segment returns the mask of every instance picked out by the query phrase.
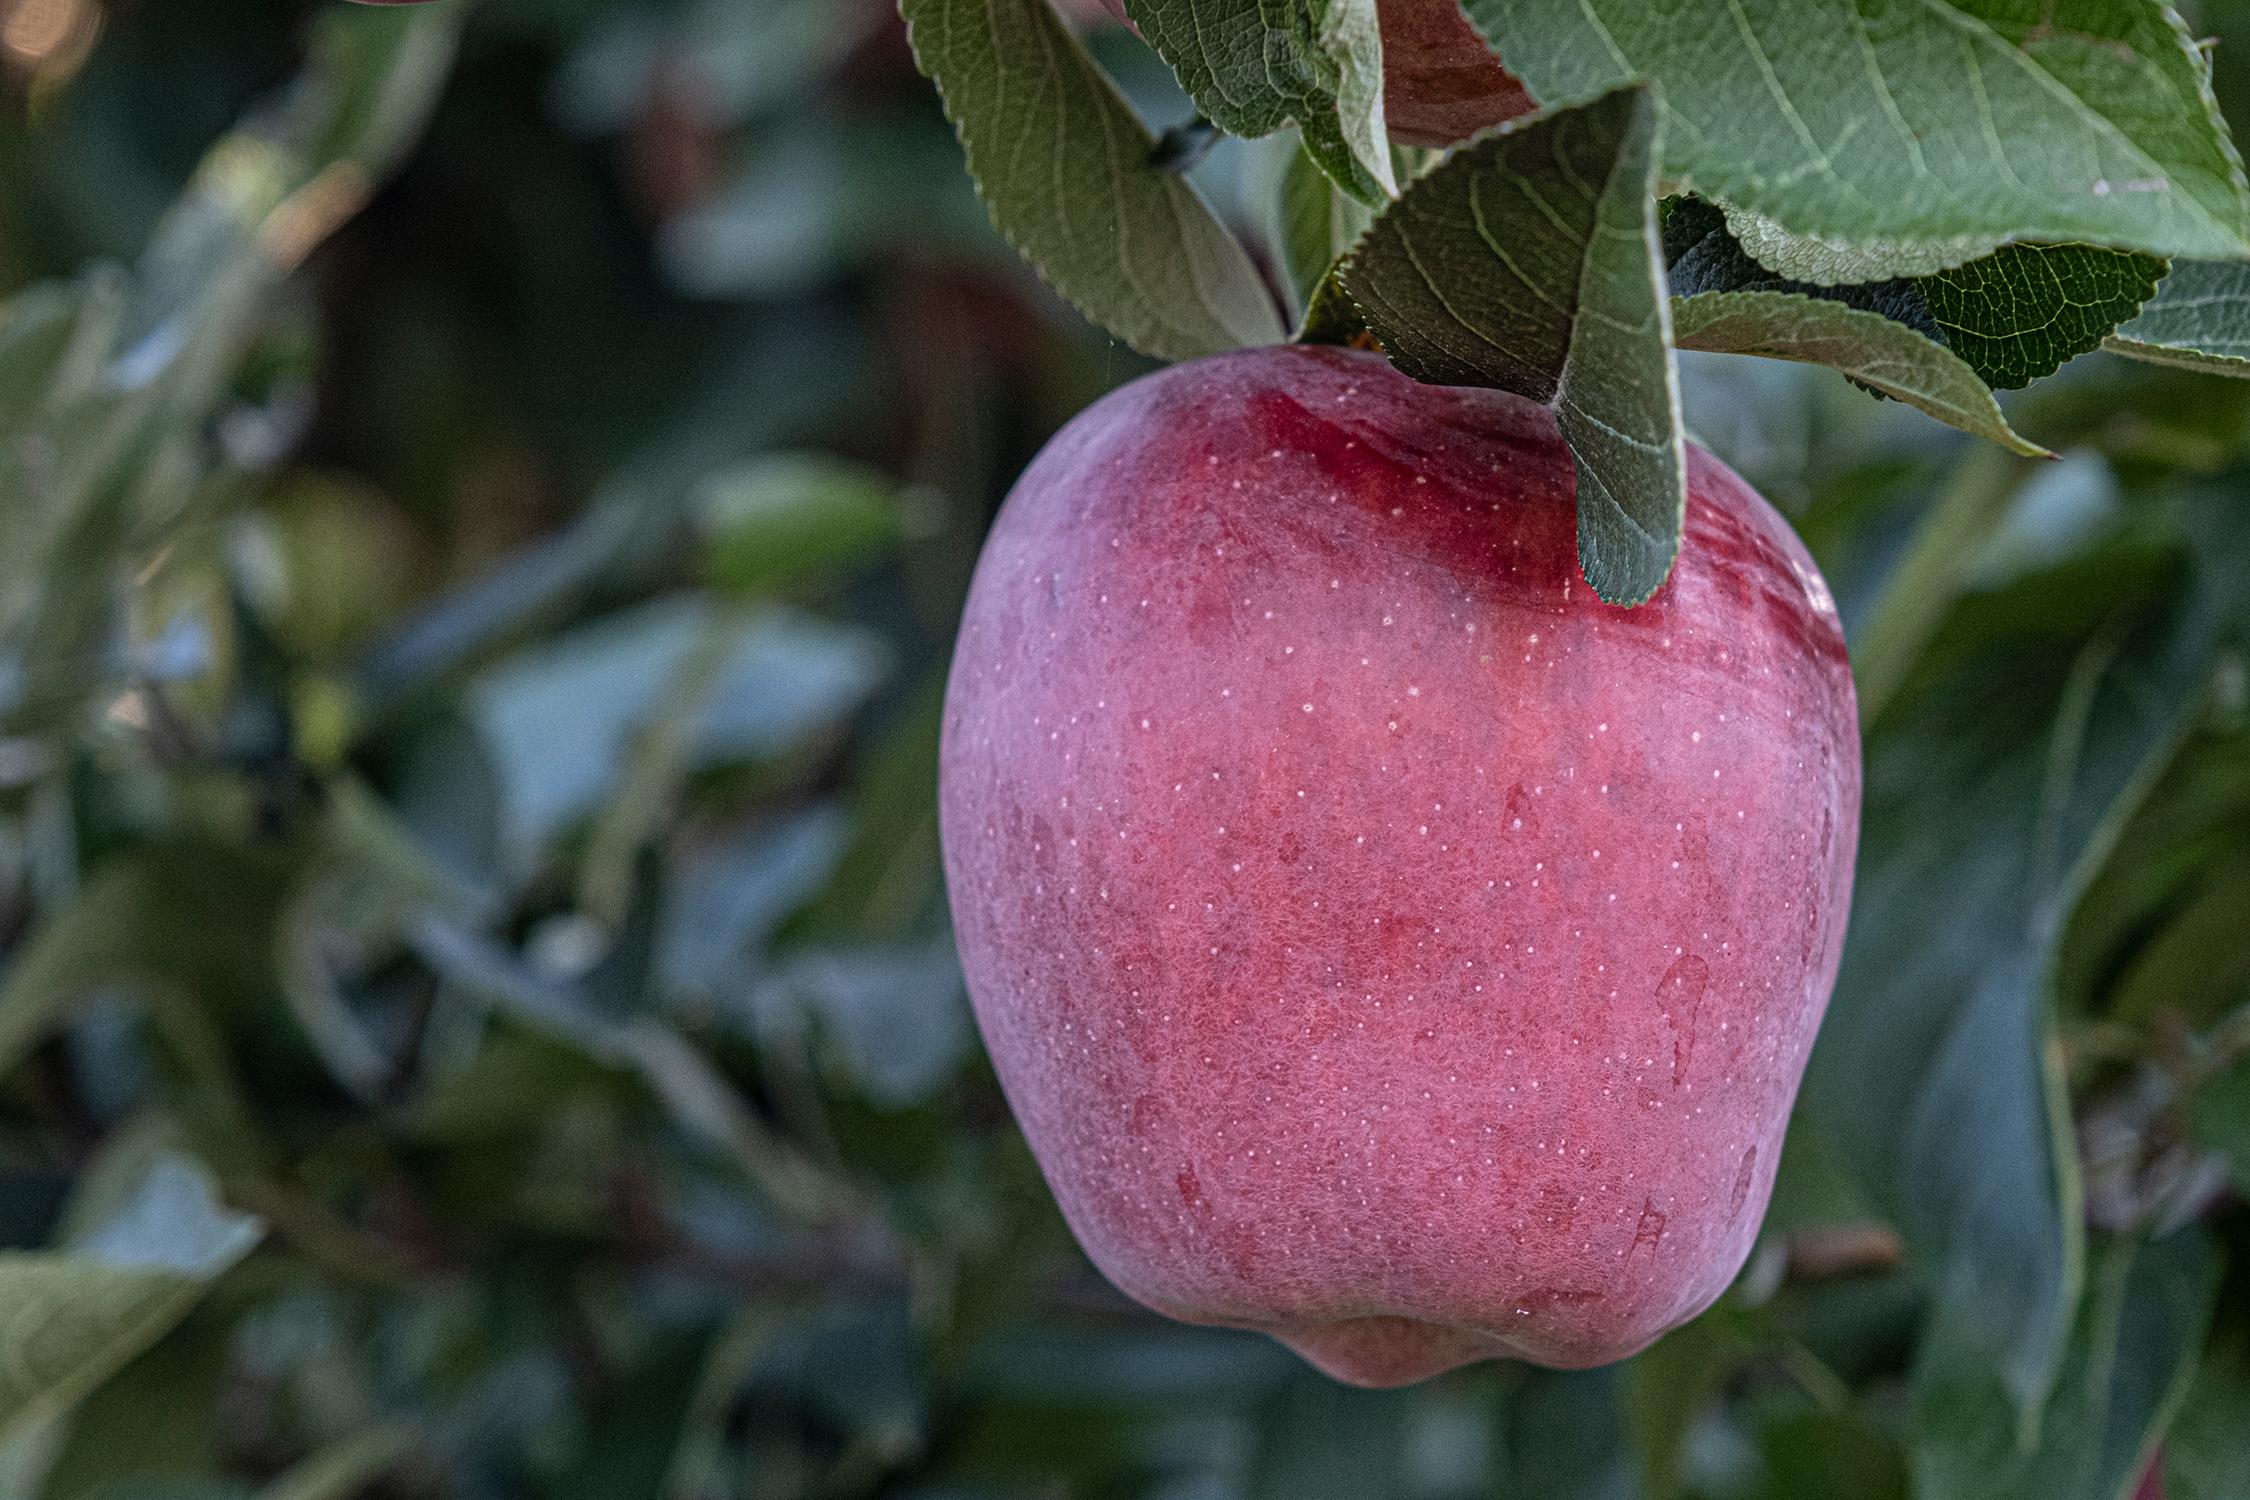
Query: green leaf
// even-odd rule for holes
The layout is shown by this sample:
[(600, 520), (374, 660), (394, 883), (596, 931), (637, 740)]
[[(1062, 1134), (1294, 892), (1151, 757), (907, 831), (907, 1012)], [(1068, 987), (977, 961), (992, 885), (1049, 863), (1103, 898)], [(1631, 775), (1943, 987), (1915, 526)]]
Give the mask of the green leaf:
[(1673, 302), (1675, 344), (1682, 349), (1754, 355), (1824, 365), (1949, 424), (2027, 456), (2046, 456), (2047, 450), (2012, 431), (1985, 381), (1947, 347), (1884, 315), (1789, 291), (1706, 292)]
[(2163, 1474), (2166, 1500), (2239, 1500), (2250, 1493), (2250, 1426), (2242, 1418), (2250, 1408), (2250, 1351), (2245, 1350), (2238, 1324), (2236, 1333), (2216, 1340), (2193, 1377), (2163, 1444)]
[(2171, 599), (2172, 577), (2134, 566), (2127, 547), (2113, 546), (1961, 603), (1871, 727), (1857, 890), (1843, 972), (1807, 1076), (1803, 1102), (1899, 1228), (1935, 1305), (1925, 1360), (1992, 1367), (2021, 1411), (2036, 1411), (2056, 1366), (2076, 1289), (2080, 1234), (2049, 1010), (2062, 921), (2199, 709), (2216, 631), (2208, 601), (2195, 591)]
[(151, 981), (163, 987), (241, 996), (267, 993), (273, 985), (263, 944), (280, 894), (271, 872), (261, 861), (187, 850), (148, 850), (104, 864), (67, 906), (50, 916), (17, 951), (0, 986), (0, 1077), (10, 1072), (97, 986), (120, 981)]
[[(889, 653), (871, 632), (826, 625), (802, 613), (779, 607), (744, 616), (700, 595), (679, 595), (626, 610), (541, 643), (482, 672), (469, 689), (469, 712), (501, 775), (503, 811), (511, 856), (527, 869), (551, 838), (607, 801), (630, 765), (635, 740), (660, 727), (668, 711), (684, 711), (676, 764), (687, 770), (784, 753), (833, 726), (883, 680)], [(667, 691), (685, 668), (713, 668), (685, 705)]]
[(878, 471), (818, 454), (769, 454), (709, 476), (698, 493), (698, 517), (706, 548), (706, 571), (712, 582), (733, 594), (759, 596), (805, 579), (826, 576), (897, 541), (903, 532), (897, 488)]
[(2250, 262), (2177, 261), (2141, 314), (2117, 329), (2103, 344), (2111, 351), (2143, 360), (2240, 377), (2250, 377)]
[(2021, 1424), (2004, 1393), (1972, 1382), (1922, 1394), (1923, 1434), (1916, 1447), (1916, 1496), (1933, 1500), (2118, 1500), (2137, 1477), (2185, 1393), (2209, 1317), (2222, 1266), (2215, 1246), (2201, 1231), (2188, 1230), (2147, 1245), (2126, 1241), (2107, 1246), (2099, 1257), (2054, 1386), (2027, 1448), (2019, 1442)]
[(2122, 1020), (2140, 1023), (2168, 1021), (2198, 1026), (2208, 1024), (2233, 1001), (2250, 991), (2250, 924), (2242, 919), (2250, 909), (2250, 856), (2238, 854), (2231, 859), (2222, 858), (2200, 873), (2189, 899), (2165, 917), (2160, 927), (2147, 938), (2112, 985), (2109, 1013)]
[(9, 1354), (0, 1367), (0, 1434), (36, 1417), (61, 1410), (85, 1395), (185, 1316), (210, 1283), (249, 1252), (264, 1231), (259, 1221), (219, 1205), (210, 1180), (190, 1158), (170, 1153), (156, 1158), (136, 1191), (107, 1218), (85, 1230), (64, 1251), (0, 1253), (0, 1344)]
[(1248, 1490), (1250, 1500), (1386, 1500), (1403, 1492), (1399, 1474), (1413, 1398), (1399, 1391), (1358, 1391), (1308, 1371), (1299, 1372), (1276, 1392), (1259, 1425), (1259, 1445)]
[(60, 1428), (60, 1441), (38, 1492), (39, 1500), (85, 1500), (133, 1477), (186, 1481), (211, 1473), (218, 1466), (217, 1414), (227, 1370), (229, 1321), (204, 1303), (158, 1342), (125, 1365), (77, 1405)]
[(2099, 347), (2118, 325), (2134, 317), (2155, 291), (2165, 272), (2165, 262), (2148, 255), (2084, 245), (2012, 244), (1984, 257), (1922, 278), (1918, 284), (1950, 348), (1992, 387), (2014, 390), (2054, 371), (2069, 359)]
[[(1944, 385), (1955, 391), (1932, 415), (1990, 438), (1998, 414), (1987, 389), (2019, 387), (2096, 347), (2120, 320), (2133, 316), (2163, 272), (2163, 262), (2147, 256), (2083, 245), (2051, 246), (2012, 245), (1951, 270), (1917, 278), (1898, 276), (1840, 284), (1783, 276), (1754, 257), (1734, 235), (1731, 215), (1697, 198), (1675, 199), (1665, 221), (1666, 254), (1674, 298), (1717, 292), (1787, 292), (1883, 316), (1905, 327), (1946, 354)], [(1863, 375), (1850, 364), (1862, 341), (1846, 340), (1843, 360), (1821, 359), (1863, 383), (1915, 404), (1924, 404)], [(1911, 344), (1892, 338), (1879, 341), (1922, 365), (1929, 356)], [(1972, 395), (1960, 385), (1964, 373), (1985, 389)], [(1963, 409), (1975, 414), (1978, 426), (1958, 420)], [(2002, 438), (2019, 451), (2039, 451)]]
[(684, 1135), (728, 1156), (783, 1209), (808, 1218), (834, 1212), (841, 1190), (750, 1109), (714, 1065), (676, 1030), (647, 1015), (620, 1022), (607, 1016), (579, 988), (555, 982), (529, 968), (500, 946), (431, 912), (416, 924), (410, 938), (417, 953), (451, 985), (607, 1069), (635, 1073)]
[(1261, 137), (1293, 121), (1300, 123), (1306, 148), (1335, 183), (1364, 202), (1378, 204), (1397, 191), (1382, 114), (1382, 54), (1374, 0), (1126, 0), (1126, 9), (1140, 33), (1173, 68), (1183, 87), (1210, 121), (1236, 136)]
[(2250, 204), (2240, 162), (2210, 94), (2206, 63), (2176, 13), (2152, 0), (2072, 5), (2066, 12), (2004, 0), (1939, 0), (1872, 13), (1831, 0), (1689, 0), (1655, 7), (1636, 0), (1468, 0), (1468, 13), (1538, 100), (1575, 99), (1639, 76), (1659, 84), (1666, 112), (1664, 173), (1681, 185), (1844, 251), (1872, 252), (1854, 270), (1920, 274), (1969, 260), (2011, 240), (2087, 243), (2216, 260), (2250, 253)]
[(1684, 458), (1654, 204), (1656, 105), (1647, 88), (1631, 85), (1587, 102), (1516, 120), (1454, 152), (1380, 215), (1335, 278), (1395, 365), (1420, 381), (1503, 389), (1550, 405), (1573, 454), (1577, 478), (1580, 562), (1587, 580), (1605, 602), (1637, 605), (1660, 587), (1677, 552), (1684, 505)]
[(259, 1492), (259, 1500), (347, 1500), (363, 1492), (413, 1450), (413, 1434), (396, 1426), (378, 1427), (338, 1441), (294, 1465)]
[(1632, 1500), (1638, 1491), (1637, 1466), (1630, 1446), (1620, 1367), (1576, 1371), (1530, 1370), (1522, 1383), (1510, 1392), (1504, 1409), (1500, 1470), (1502, 1478), (1493, 1493), (1514, 1496), (1568, 1496), (1575, 1500)]
[(1373, 220), (1373, 213), (1337, 188), (1304, 150), (1291, 154), (1280, 187), (1275, 237), (1287, 275), (1300, 307), (1312, 309), (1318, 293), (1335, 264), (1359, 240)]
[(936, 82), (965, 149), (971, 173), (1000, 231), (1070, 303), (1131, 346), (1158, 358), (1184, 360), (1237, 347), (1279, 342), (1286, 332), (1249, 256), (1183, 179), (1149, 165), (1155, 141), (1044, 0), (906, 0), (902, 7), (919, 67)]
[(2237, 1189), (2250, 1194), (2250, 1060), (2245, 1060), (2196, 1091), (2189, 1105), (2189, 1120), (2194, 1137), (2201, 1145), (2220, 1154)]
[[(2191, 739), (2120, 839), (2116, 852), (2073, 913), (2062, 952), (2061, 993), (2065, 1016), (2086, 1017), (2122, 1008), (2143, 1019), (2161, 1002), (2192, 1027), (2208, 1024), (2231, 999), (2223, 988), (2202, 982), (2197, 932), (2226, 906), (2226, 893), (2250, 843), (2250, 737), (2213, 726)], [(2250, 944), (2250, 935), (2229, 930), (2217, 955), (2223, 962)], [(2136, 995), (2131, 975), (2144, 969), (2151, 984), (2163, 975), (2176, 979)]]
[(2001, 243), (1998, 235), (1973, 236), (1930, 244), (1877, 237), (1850, 243), (1790, 231), (1773, 219), (1731, 203), (1722, 206), (1727, 230), (1753, 260), (1776, 274), (1818, 286), (1846, 286), (1928, 275), (1993, 250)]

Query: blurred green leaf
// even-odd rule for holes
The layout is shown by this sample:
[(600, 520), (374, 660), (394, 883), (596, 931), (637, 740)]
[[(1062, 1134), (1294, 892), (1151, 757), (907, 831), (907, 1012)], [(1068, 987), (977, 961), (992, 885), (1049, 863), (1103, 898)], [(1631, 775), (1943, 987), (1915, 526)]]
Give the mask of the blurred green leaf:
[[(2025, 577), (1954, 611), (1870, 739), (1856, 903), (1843, 972), (1806, 1081), (1804, 1103), (1898, 1224), (1937, 1306), (1922, 1358), (1926, 1371), (1983, 1367), (2026, 1415), (2044, 1401), (2076, 1297), (2080, 1228), (2049, 1030), (2052, 978), (2062, 923), (2156, 775), (2173, 755), (2200, 705), (2216, 627), (2208, 599), (2126, 594), (2087, 638), (2072, 635), (2048, 606), (2074, 575), (2068, 567)], [(2114, 549), (2084, 564), (2122, 581)], [(1981, 810), (1972, 823), (1944, 813), (1970, 804)]]
[(1400, 1392), (1356, 1390), (1305, 1370), (1276, 1392), (1259, 1428), (1260, 1442), (1248, 1488), (1249, 1500), (1386, 1500), (1405, 1493), (1401, 1471), (1414, 1399)]
[(259, 1500), (349, 1500), (388, 1472), (413, 1450), (413, 1434), (396, 1427), (381, 1427), (340, 1440), (291, 1467), (259, 1492)]
[(1503, 1415), (1499, 1492), (1509, 1494), (1573, 1496), (1575, 1500), (1634, 1500), (1642, 1491), (1628, 1436), (1619, 1371), (1613, 1367), (1583, 1371), (1530, 1370), (1508, 1396)]
[(1134, 348), (1160, 358), (1185, 359), (1238, 347), (1281, 342), (1285, 330), (1249, 257), (1183, 179), (1150, 164), (1155, 141), (1044, 0), (907, 0), (903, 7), (919, 64), (938, 85), (967, 152), (969, 169), (1001, 232), (1068, 301)]
[(839, 1052), (846, 1073), (874, 1102), (893, 1109), (925, 1101), (952, 1076), (972, 1044), (973, 1031), (950, 932), (932, 944), (910, 947), (859, 947), (801, 951), (788, 956), (773, 975), (752, 993), (752, 1015), (759, 1034), (771, 1041), (791, 1040), (814, 1024)]
[(1638, 604), (1660, 587), (1677, 552), (1685, 502), (1685, 464), (1654, 211), (1656, 106), (1644, 87), (1632, 86), (1516, 121), (1451, 154), (1385, 210), (1333, 274), (1365, 324), (1400, 370), (1429, 383), (1496, 387), (1549, 405), (1572, 451), (1577, 480), (1580, 566), (1598, 596), (1611, 603)]
[(876, 471), (818, 455), (772, 454), (712, 476), (702, 488), (698, 508), (710, 581), (731, 593), (759, 597), (808, 578), (817, 578), (872, 556), (901, 538), (903, 517), (895, 486)]
[(602, 1067), (636, 1074), (687, 1138), (730, 1159), (784, 1211), (816, 1218), (836, 1207), (836, 1187), (754, 1113), (710, 1062), (675, 1030), (645, 1016), (622, 1022), (606, 1017), (571, 988), (532, 971), (503, 949), (434, 915), (417, 922), (411, 938), (418, 953), (448, 981), (534, 1029), (573, 1048)]
[(724, 188), (675, 217), (665, 226), (660, 246), (665, 263), (683, 289), (697, 296), (771, 298), (814, 291), (880, 255), (908, 234), (924, 256), (982, 260), (1004, 253), (943, 135), (917, 129), (918, 119), (813, 116), (789, 119), (760, 137), (734, 165), (734, 175)]
[(2250, 1060), (2243, 1060), (2196, 1091), (2190, 1103), (2190, 1123), (2197, 1141), (2224, 1157), (2238, 1192), (2250, 1193)]
[(180, 1323), (80, 1401), (70, 1415), (39, 1494), (40, 1500), (85, 1500), (128, 1478), (153, 1476), (184, 1481), (213, 1473), (221, 1461), (215, 1420), (226, 1370), (226, 1326), (209, 1303), (200, 1305)]
[(1800, 1411), (1765, 1422), (1758, 1435), (1763, 1472), (1756, 1494), (1776, 1500), (1800, 1496), (1832, 1497), (1836, 1500), (1905, 1500), (1911, 1492), (1906, 1459), (1897, 1443), (1858, 1414), (1829, 1411)]
[(2171, 1500), (2232, 1500), (2250, 1492), (2250, 1429), (2242, 1422), (2242, 1413), (2250, 1408), (2250, 1366), (2238, 1329), (2215, 1341), (2194, 1372), (2162, 1447), (2163, 1493)]
[(271, 862), (171, 849), (113, 862), (95, 874), (69, 907), (46, 922), (18, 953), (0, 983), (0, 1075), (11, 1071), (98, 986), (125, 981), (236, 997), (271, 990), (262, 947), (240, 940), (269, 932), (277, 890)]
[(208, 1177), (187, 1157), (159, 1157), (136, 1192), (110, 1216), (84, 1230), (61, 1252), (0, 1252), (0, 1335), (10, 1352), (0, 1390), (0, 1431), (71, 1405), (182, 1318), (212, 1280), (246, 1256), (263, 1232), (259, 1221), (220, 1206)]
[(1927, 1438), (1916, 1450), (1916, 1494), (1938, 1500), (1958, 1496), (1989, 1500), (2115, 1500), (2132, 1486), (2185, 1394), (2208, 1319), (2220, 1269), (2215, 1247), (2205, 1235), (2191, 1230), (2146, 1245), (2122, 1240), (2098, 1254), (2070, 1341), (2046, 1407), (2028, 1429), (2000, 1390), (1971, 1378), (1933, 1392), (1925, 1405)]
[(510, 856), (519, 868), (533, 861), (553, 837), (604, 802), (626, 767), (634, 738), (655, 729), (667, 681), (707, 637), (732, 645), (684, 729), (679, 765), (684, 770), (781, 753), (835, 723), (879, 683), (886, 668), (886, 652), (871, 635), (780, 610), (745, 619), (721, 612), (700, 596), (684, 595), (640, 606), (547, 641), (489, 669), (469, 689), (469, 710), (498, 768)]

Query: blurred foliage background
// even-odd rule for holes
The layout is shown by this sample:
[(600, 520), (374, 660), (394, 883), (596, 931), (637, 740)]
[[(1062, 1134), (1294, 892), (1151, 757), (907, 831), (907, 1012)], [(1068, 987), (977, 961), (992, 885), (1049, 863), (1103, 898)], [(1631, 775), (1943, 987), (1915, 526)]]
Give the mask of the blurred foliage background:
[[(939, 110), (883, 0), (487, 0), (399, 11), (275, 0), (0, 0), (0, 539), (0, 1495), (35, 1500), (398, 1497), (1160, 1497), (1165, 1500), (1535, 1497), (2250, 1496), (2250, 386), (2090, 355), (2010, 411), (2060, 462), (2016, 461), (1810, 369), (1687, 356), (1690, 424), (1795, 518), (1835, 584), (1851, 633), (1869, 736), (1869, 812), (1852, 946), (1759, 1251), (1720, 1307), (1624, 1367), (1564, 1375), (1489, 1364), (1401, 1393), (1334, 1387), (1259, 1337), (1167, 1325), (1110, 1291), (1069, 1242), (977, 1047), (946, 925), (931, 786), (942, 670), (978, 540), (1013, 475), (1061, 421), (1145, 366), (1059, 306), (989, 232)], [(1261, 245), (1287, 144), (1225, 142), (1196, 180)], [(1098, 29), (1096, 49), (1158, 125), (1189, 114), (1160, 65), (1121, 31)], [(2223, 100), (2250, 121), (2250, 14), (2205, 5)], [(2014, 1130), (2030, 1097), (2053, 1139)]]

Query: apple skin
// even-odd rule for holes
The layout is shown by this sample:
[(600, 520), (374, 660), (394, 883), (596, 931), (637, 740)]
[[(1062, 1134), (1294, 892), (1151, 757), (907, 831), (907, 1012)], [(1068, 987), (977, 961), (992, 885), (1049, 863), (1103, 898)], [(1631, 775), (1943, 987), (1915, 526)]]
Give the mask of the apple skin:
[[(1377, 16), (1384, 61), (1384, 104), (1388, 134), (1398, 144), (1438, 148), (1464, 140), (1481, 130), (1535, 110), (1537, 105), (1469, 22), (1458, 0), (1378, 0)], [(1131, 27), (1123, 0), (1101, 0), (1113, 16)]]
[(1467, 19), (1458, 0), (1378, 0), (1378, 22), (1384, 60), (1386, 126), (1392, 140), (1406, 146), (1445, 147), (1538, 107)]
[(1668, 582), (1637, 610), (1600, 604), (1575, 566), (1573, 468), (1546, 410), (1498, 392), (1417, 385), (1371, 354), (1292, 346), (1228, 354), (1154, 373), (1106, 397), (1066, 425), (1021, 477), (991, 531), (968, 598), (946, 697), (940, 767), (942, 846), (958, 944), (981, 1031), (1023, 1130), (1078, 1240), (1121, 1290), (1172, 1318), (1266, 1331), (1339, 1380), (1393, 1386), (1495, 1355), (1578, 1368), (1628, 1356), (1713, 1302), (1746, 1259), (1767, 1202), (1791, 1104), (1836, 972), (1849, 901), (1861, 787), (1855, 703), (1838, 620), (1813, 562), (1782, 519), (1723, 464), (1691, 446), (1685, 547)]

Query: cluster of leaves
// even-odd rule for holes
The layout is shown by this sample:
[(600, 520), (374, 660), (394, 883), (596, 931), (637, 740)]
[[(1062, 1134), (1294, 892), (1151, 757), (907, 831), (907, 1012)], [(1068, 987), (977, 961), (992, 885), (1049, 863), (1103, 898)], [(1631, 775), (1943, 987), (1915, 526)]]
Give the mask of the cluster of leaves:
[[(1229, 140), (1183, 181), (1070, 112), (1108, 87), (1015, 95), (1033, 138), (1109, 144), (1135, 223), (1229, 226), (1103, 252), (1149, 322), (1279, 335), (1271, 297), (1235, 297), (1237, 264), (1301, 267), (1301, 287), (1436, 372), (1462, 356), (1373, 252), (1329, 275), (1337, 245), (1418, 244), (1461, 203), (1539, 202), (1588, 236), (1623, 213), (1654, 237), (1671, 283), (1603, 263), (1674, 329), (1684, 421), (1794, 513), (1846, 611), (1870, 740), (1865, 857), (1847, 962), (1751, 1267), (1713, 1313), (1618, 1368), (1566, 1375), (1484, 1365), (1402, 1393), (1343, 1390), (1255, 1336), (1169, 1326), (1110, 1292), (1069, 1242), (973, 1041), (936, 876), (936, 691), (971, 557), (1007, 480), (1057, 424), (1141, 364), (1058, 310), (988, 230), (892, 15), (860, 0), (483, 0), (456, 55), (458, 10), (212, 3), (119, 17), (75, 74), (41, 61), (1, 140), (0, 441), (0, 1494), (67, 1500), (338, 1496), (1181, 1497), (2121, 1497), (2153, 1466), (2181, 1500), (2229, 1500), (2250, 1480), (2250, 567), (2238, 514), (2250, 470), (2250, 385), (2101, 357), (2010, 402), (2059, 463), (1963, 439), (1808, 368), (1695, 352), (1783, 346), (2004, 439), (1988, 390), (2036, 359), (1975, 343), (1977, 296), (2052, 283), (2107, 320), (2145, 248), (1998, 248), (1840, 288), (1755, 258), (1776, 205), (1695, 175), (1667, 208), (1656, 96), (1631, 86), (1478, 146), (1512, 191), (1376, 150), (1347, 102), (1366, 8), (1333, 0), (1298, 35), (1288, 98), (1190, 96), (1123, 30), (999, 29), (1120, 82), (1138, 115), (1279, 123), (1340, 101), (1314, 146)], [(2226, 266), (2109, 335), (2193, 365), (2226, 358)], [(1590, 189), (1568, 201), (1538, 187), (1543, 152)], [(198, 165), (173, 158), (183, 118), (218, 136)], [(1330, 169), (1370, 196), (1412, 182), (1377, 225)], [(230, 133), (225, 110), (303, 70)]]
[[(1782, 1), (1552, 5), (1543, 0), (1468, 0), (1467, 14), (1539, 106), (1399, 175), (1384, 133), (1383, 56), (1374, 0), (1127, 0), (1127, 12), (1216, 127), (1257, 136), (1296, 121), (1305, 146), (1285, 201), (1283, 254), (1300, 340), (1373, 342), (1418, 380), (1504, 389), (1550, 406), (1577, 462), (1582, 571), (1602, 599), (1638, 604), (1663, 582), (1678, 547), (1685, 483), (1675, 350), (1717, 351), (1815, 363), (2024, 454), (2045, 450), (2014, 432), (1994, 399), (2097, 347), (2238, 374), (2250, 277), (2250, 186), (2213, 97), (2208, 60), (2178, 15), (2152, 0), (2047, 8), (1957, 0), (1881, 16)], [(905, 0), (921, 63), (941, 88), (994, 221), (1069, 301), (1138, 349), (1172, 360), (1283, 338), (1282, 309), (1250, 256), (1182, 181), (1045, 0)]]

